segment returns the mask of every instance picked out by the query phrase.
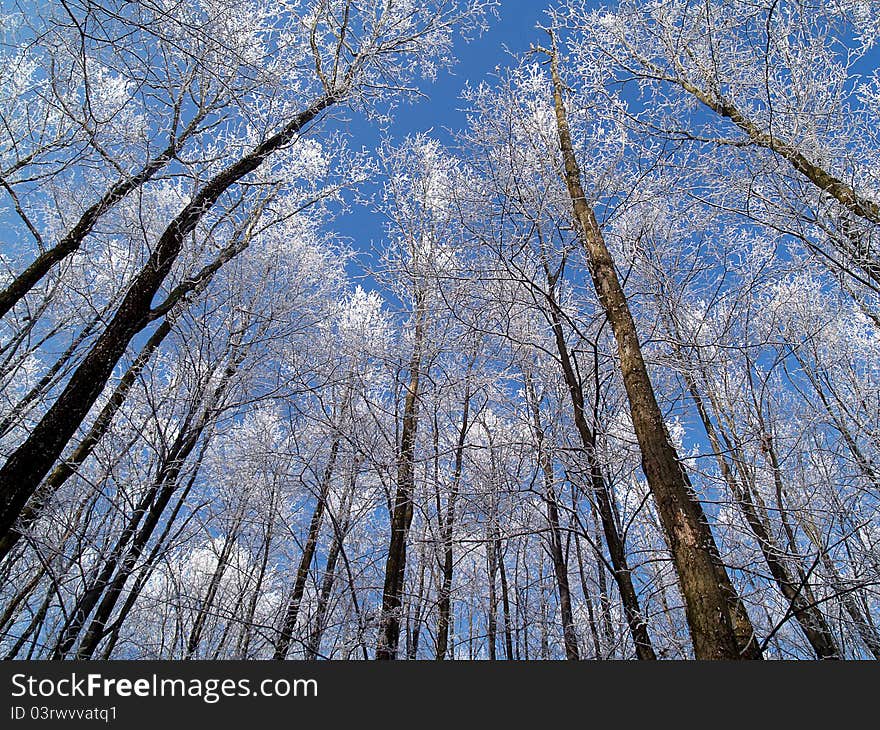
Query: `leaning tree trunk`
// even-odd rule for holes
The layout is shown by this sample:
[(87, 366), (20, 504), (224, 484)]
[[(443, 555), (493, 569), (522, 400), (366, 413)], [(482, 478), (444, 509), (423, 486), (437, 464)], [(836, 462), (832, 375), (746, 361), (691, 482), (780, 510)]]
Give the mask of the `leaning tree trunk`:
[(86, 434), (71, 455), (59, 464), (55, 468), (38, 487), (22, 511), (15, 527), (0, 538), (0, 560), (9, 554), (20, 538), (42, 513), (47, 500), (56, 493), (86, 460), (109, 428), (115, 415), (126, 399), (130, 390), (155, 351), (171, 330), (173, 320), (167, 317), (153, 333), (114, 389), (113, 393)]
[(455, 448), (452, 480), (445, 515), (442, 519), (441, 532), (444, 553), (443, 557), (442, 578), (438, 603), (438, 620), (436, 650), (436, 660), (442, 660), (446, 658), (452, 614), (451, 609), (451, 597), (454, 572), (453, 537), (456, 504), (459, 492), (463, 465), (464, 448), (469, 426), (469, 416), (471, 393), (470, 380), (466, 384), (461, 423)]
[(0, 291), (0, 318), (13, 307), (35, 286), (39, 283), (54, 266), (79, 249), (86, 237), (90, 234), (101, 217), (121, 200), (147, 183), (178, 154), (188, 138), (195, 134), (204, 118), (204, 112), (200, 111), (181, 134), (171, 139), (169, 145), (157, 155), (149, 160), (136, 174), (121, 177), (104, 193), (100, 199), (89, 207), (56, 245), (42, 252), (31, 264)]
[(0, 561), (4, 558), (14, 546), (23, 532), (40, 517), (47, 502), (65, 483), (87, 459), (108, 430), (114, 417), (128, 397), (129, 392), (154, 353), (170, 332), (186, 305), (185, 297), (200, 294), (206, 289), (219, 269), (248, 247), (263, 209), (275, 193), (271, 193), (264, 198), (248, 221), (236, 230), (230, 241), (209, 264), (205, 265), (197, 274), (173, 289), (163, 302), (149, 312), (148, 321), (165, 318), (152, 334), (126, 372), (118, 382), (111, 396), (85, 435), (69, 457), (56, 466), (36, 489), (23, 508), (13, 529), (0, 537)]
[[(113, 621), (112, 625), (106, 628), (107, 639), (102, 650), (101, 659), (106, 660), (110, 658), (120, 637), (122, 628), (125, 624), (141, 593), (155, 570), (160, 558), (165, 551), (171, 531), (194, 485), (198, 470), (196, 469), (190, 477), (185, 488), (179, 495), (162, 531), (150, 551), (123, 603)], [(91, 659), (91, 655), (82, 658)]]
[(587, 422), (583, 390), (563, 334), (561, 313), (554, 289), (555, 282), (551, 280), (547, 282), (551, 288), (547, 296), (550, 309), (550, 318), (559, 357), (559, 362), (572, 404), (575, 427), (578, 432), (590, 472), (591, 486), (611, 560), (612, 574), (618, 587), (628, 626), (632, 636), (638, 658), (642, 660), (655, 660), (656, 656), (648, 633), (646, 620), (639, 603), (627, 557), (625, 539), (619, 527), (612, 495), (598, 459), (596, 431)]
[(524, 368), (523, 372), (527, 397), (531, 409), (532, 423), (539, 466), (543, 475), (549, 532), (549, 548), (557, 582), (566, 658), (572, 660), (580, 660), (577, 635), (575, 630), (568, 573), (568, 566), (565, 558), (559, 516), (559, 506), (554, 484), (555, 480), (551, 455), (545, 443), (545, 433), (542, 425), (537, 395), (528, 371)]
[(326, 467), (324, 471), (316, 504), (310, 523), (306, 541), (298, 568), (293, 589), (275, 647), (273, 659), (284, 660), (288, 654), (308, 576), (316, 549), (323, 516), (329, 496), (331, 482), (340, 444), (340, 437), (337, 433), (334, 439)]
[(197, 192), (161, 235), (146, 264), (133, 280), (117, 311), (54, 403), (43, 416), (25, 440), (9, 457), (0, 471), (0, 537), (10, 532), (28, 501), (98, 399), (115, 367), (133, 338), (150, 323), (153, 298), (170, 272), (182, 249), (185, 240), (224, 192), (261, 166), (275, 151), (287, 144), (310, 122), (337, 100), (328, 94), (294, 117), (286, 126), (216, 175)]
[(397, 462), (397, 489), (391, 517), (391, 535), (385, 573), (382, 610), (375, 659), (380, 660), (392, 660), (396, 658), (399, 640), (401, 618), (400, 613), (406, 566), (407, 539), (413, 515), (414, 471), (415, 444), (419, 417), (418, 405), (425, 323), (425, 294), (421, 292), (416, 297), (414, 340), (409, 367), (409, 381), (406, 391), (402, 423), (400, 447)]
[(273, 491), (269, 509), (269, 517), (266, 522), (260, 549), (260, 559), (256, 572), (253, 589), (244, 614), (241, 629), (237, 641), (235, 658), (242, 660), (250, 659), (249, 652), (254, 630), (256, 612), (267, 572), (274, 529), (274, 503), (275, 495)]
[(844, 608), (851, 618), (858, 634), (865, 645), (876, 660), (880, 660), (880, 636), (875, 628), (871, 623), (869, 615), (865, 614), (859, 606), (853, 594), (852, 586), (847, 586), (844, 579), (840, 574), (820, 536), (818, 529), (808, 515), (802, 515), (801, 520), (806, 534), (816, 550), (830, 585)]
[(559, 74), (557, 53), (554, 47), (550, 55), (557, 129), (565, 170), (565, 178), (581, 240), (588, 255), (591, 278), (616, 340), (624, 386), (628, 397), (633, 425), (642, 456), (642, 468), (655, 501), (672, 555), (683, 597), (695, 655), (699, 659), (727, 659), (760, 658), (760, 652), (752, 626), (724, 566), (701, 505), (694, 495), (687, 475), (669, 438), (644, 360), (628, 302), (616, 273), (614, 262), (584, 191), (569, 129), (563, 97), (563, 84)]

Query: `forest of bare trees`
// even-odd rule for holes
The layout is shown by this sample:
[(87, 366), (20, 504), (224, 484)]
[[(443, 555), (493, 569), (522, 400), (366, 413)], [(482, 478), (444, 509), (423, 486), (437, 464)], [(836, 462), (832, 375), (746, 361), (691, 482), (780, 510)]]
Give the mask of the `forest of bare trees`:
[[(510, 8), (493, 0), (9, 0), (0, 19), (0, 656), (8, 659), (880, 659), (880, 5), (862, 0), (569, 0), (549, 3), (527, 49), (497, 50), (494, 74), (474, 79), (458, 68), (460, 127), (393, 135), (392, 119), (407, 104), (430, 104), (432, 84)], [(376, 241), (350, 236), (353, 219), (382, 232)]]

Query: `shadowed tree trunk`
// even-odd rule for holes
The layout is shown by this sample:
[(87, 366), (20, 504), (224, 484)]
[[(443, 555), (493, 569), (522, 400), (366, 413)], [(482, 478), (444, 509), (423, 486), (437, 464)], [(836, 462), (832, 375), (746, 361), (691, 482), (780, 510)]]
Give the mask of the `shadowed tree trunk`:
[(216, 175), (199, 190), (161, 235), (146, 264), (133, 280), (117, 311), (58, 397), (24, 441), (9, 457), (0, 471), (0, 536), (8, 534), (13, 528), (26, 503), (62, 452), (102, 392), (113, 370), (134, 336), (151, 321), (151, 306), (153, 299), (181, 252), (184, 241), (224, 192), (250, 173), (258, 169), (271, 154), (291, 141), (305, 126), (337, 100), (328, 94), (297, 115), (282, 129)]
[[(160, 477), (139, 506), (104, 565), (100, 574), (79, 600), (70, 616), (52, 653), (52, 659), (64, 659), (76, 642), (89, 616), (96, 605), (95, 616), (84, 636), (76, 654), (79, 659), (89, 658), (105, 634), (104, 629), (128, 578), (133, 571), (162, 514), (179, 486), (178, 478), (185, 460), (196, 444), (187, 437), (173, 451), (174, 457), (165, 462), (161, 470)], [(140, 521), (146, 512), (146, 519), (138, 529)]]
[[(161, 555), (166, 548), (170, 533), (193, 487), (198, 470), (196, 470), (188, 481), (186, 486), (177, 498), (175, 505), (168, 518), (162, 532), (151, 550), (149, 555), (127, 595), (112, 624), (105, 631), (109, 636), (102, 651), (101, 659), (106, 660), (111, 657), (120, 636), (121, 630), (129, 614), (133, 608), (142, 590), (153, 573)], [(85, 660), (92, 656), (84, 656)]]
[(852, 620), (859, 636), (875, 660), (880, 660), (880, 636), (870, 620), (870, 615), (863, 612), (855, 598), (852, 589), (846, 584), (833, 560), (828, 553), (827, 547), (822, 541), (818, 530), (806, 514), (801, 520), (805, 533), (816, 550), (827, 577), (841, 604)]
[(273, 659), (282, 661), (287, 656), (298, 616), (300, 606), (314, 554), (317, 546), (318, 538), (329, 493), (334, 468), (340, 444), (340, 438), (337, 434), (332, 444), (329, 458), (323, 475), (315, 509), (311, 519), (306, 541), (298, 568), (293, 589), (275, 647)]
[(589, 588), (586, 576), (580, 538), (576, 530), (573, 536), (574, 542), (575, 552), (578, 564), (578, 573), (584, 602), (587, 608), (588, 622), (590, 629), (590, 635), (592, 639), (594, 658), (598, 660), (602, 658), (602, 651), (593, 603), (592, 593)]
[(427, 523), (423, 523), (422, 534), (420, 538), (420, 548), (418, 558), (418, 572), (419, 578), (417, 591), (412, 601), (412, 609), (413, 613), (411, 627), (408, 632), (407, 658), (413, 660), (417, 658), (421, 634), (421, 628), (423, 617), (423, 605), (427, 564), (426, 548), (427, 544)]
[(546, 505), (549, 530), (549, 548), (557, 583), (563, 627), (563, 635), (567, 660), (580, 660), (577, 635), (575, 630), (568, 574), (568, 567), (563, 548), (562, 532), (560, 527), (558, 502), (555, 488), (552, 458), (545, 442), (545, 435), (541, 421), (538, 399), (530, 376), (527, 369), (523, 369), (526, 394), (531, 410), (533, 431), (539, 465), (544, 479), (544, 497)]
[(0, 561), (13, 548), (23, 531), (38, 519), (51, 496), (58, 491), (86, 460), (108, 430), (115, 416), (126, 400), (133, 385), (155, 352), (170, 333), (185, 307), (184, 297), (200, 294), (207, 288), (216, 273), (250, 244), (264, 208), (276, 196), (273, 189), (259, 203), (250, 217), (236, 230), (227, 244), (210, 263), (205, 265), (199, 272), (173, 289), (161, 304), (150, 311), (149, 320), (163, 319), (115, 387), (112, 394), (85, 435), (69, 457), (57, 465), (37, 488), (24, 507), (14, 528), (0, 538)]
[(397, 488), (391, 516), (391, 535), (386, 565), (381, 618), (375, 659), (380, 660), (391, 660), (396, 658), (398, 648), (401, 618), (400, 614), (406, 567), (407, 538), (413, 515), (414, 471), (415, 445), (419, 416), (419, 387), (421, 374), (426, 312), (424, 292), (418, 292), (415, 298), (415, 319), (413, 348), (409, 366), (409, 380), (406, 390), (399, 451), (397, 461)]
[(487, 636), (489, 660), (494, 662), (497, 657), (497, 597), (496, 587), (497, 561), (495, 515), (491, 515), (490, 520), (491, 524), (487, 527), (486, 550), (488, 589)]
[(243, 620), (243, 625), (238, 638), (236, 648), (237, 658), (244, 660), (249, 659), (250, 644), (252, 640), (255, 618), (259, 599), (262, 594), (262, 587), (266, 577), (274, 532), (275, 508), (275, 500), (276, 494), (273, 489), (269, 507), (269, 516), (261, 542), (260, 559), (256, 573), (253, 590), (249, 599)]
[(669, 438), (643, 358), (635, 325), (612, 259), (593, 211), (586, 199), (568, 125), (554, 40), (554, 50), (549, 50), (558, 136), (565, 169), (565, 179), (582, 243), (588, 255), (590, 274), (598, 296), (615, 336), (623, 381), (629, 402), (632, 420), (642, 457), (642, 467), (653, 495), (672, 555), (685, 604), (696, 659), (760, 658), (760, 650), (750, 621), (723, 564), (705, 515), (693, 492), (687, 475)]
[[(463, 465), (464, 447), (469, 427), (469, 418), (471, 394), (470, 381), (468, 377), (465, 388), (465, 393), (462, 411), (462, 418), (455, 449), (453, 472), (445, 514), (442, 519), (441, 532), (443, 551), (442, 580), (439, 593), (438, 606), (438, 621), (436, 651), (436, 659), (441, 660), (446, 658), (451, 620), (451, 597), (454, 572), (453, 537), (456, 504), (459, 492)], [(468, 371), (469, 376), (473, 361), (470, 361)], [(438, 514), (440, 509), (438, 494)]]

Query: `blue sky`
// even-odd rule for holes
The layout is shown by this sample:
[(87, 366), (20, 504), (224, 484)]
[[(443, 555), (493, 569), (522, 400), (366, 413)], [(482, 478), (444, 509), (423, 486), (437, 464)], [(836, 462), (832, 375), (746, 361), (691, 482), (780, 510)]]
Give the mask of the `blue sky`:
[[(435, 82), (423, 84), (426, 98), (414, 103), (404, 103), (395, 109), (393, 123), (384, 130), (355, 119), (347, 126), (352, 134), (351, 147), (372, 149), (384, 136), (401, 141), (405, 136), (431, 130), (432, 136), (444, 142), (451, 141), (449, 130), (461, 129), (466, 122), (460, 95), (467, 82), (473, 85), (491, 78), (497, 68), (513, 64), (513, 55), (527, 51), (531, 43), (543, 42), (542, 32), (534, 27), (545, 22), (545, 11), (549, 4), (538, 0), (502, 0), (488, 32), (468, 42), (460, 38), (456, 42), (457, 63), (453, 68), (440, 70)], [(336, 221), (335, 227), (349, 242), (354, 250), (365, 253), (381, 242), (384, 234), (382, 218), (361, 207), (356, 207)], [(371, 282), (360, 279), (360, 266), (355, 262), (349, 269), (350, 274), (366, 288), (374, 288)]]
[(541, 40), (542, 32), (535, 29), (536, 23), (544, 21), (546, 4), (540, 0), (500, 0), (496, 18), (490, 19), (490, 31), (468, 42), (458, 37), (456, 43), (457, 64), (453, 68), (439, 71), (436, 81), (425, 85), (424, 89), (429, 98), (414, 104), (405, 104), (397, 109), (393, 126), (388, 132), (397, 137), (433, 128), (439, 138), (444, 139), (443, 127), (461, 127), (464, 122), (459, 97), (466, 83), (474, 84), (486, 79), (499, 67), (509, 65), (512, 59), (509, 53), (519, 53), (528, 49), (530, 44)]
[(468, 43), (459, 38), (456, 44), (458, 62), (454, 68), (439, 73), (436, 82), (425, 88), (431, 99), (399, 108), (392, 133), (396, 136), (419, 132), (433, 127), (437, 137), (444, 138), (442, 127), (461, 127), (464, 123), (459, 96), (466, 83), (476, 84), (490, 76), (497, 67), (509, 65), (512, 60), (510, 53), (520, 53), (528, 49), (531, 43), (544, 42), (543, 33), (535, 28), (536, 24), (545, 21), (545, 3), (540, 0), (501, 0), (497, 18), (492, 19), (490, 31)]
[[(499, 0), (496, 17), (491, 18), (490, 29), (481, 36), (468, 42), (458, 37), (455, 48), (458, 61), (453, 68), (440, 70), (436, 81), (423, 83), (425, 98), (413, 103), (404, 102), (395, 109), (393, 122), (383, 130), (354, 117), (342, 126), (351, 133), (350, 145), (354, 148), (375, 149), (384, 137), (399, 141), (408, 135), (430, 131), (431, 135), (443, 142), (452, 142), (451, 133), (464, 127), (466, 123), (461, 94), (466, 85), (490, 81), (496, 70), (514, 64), (514, 56), (527, 51), (531, 43), (544, 43), (547, 37), (535, 25), (547, 23), (546, 9), (557, 4), (552, 0)], [(371, 251), (381, 247), (384, 234), (382, 218), (365, 207), (355, 205), (350, 211), (336, 220), (335, 229), (359, 255), (347, 269), (354, 280), (371, 290), (376, 284), (363, 274), (363, 265), (369, 265)], [(853, 68), (856, 73), (870, 76), (880, 65), (880, 47), (873, 47)], [(593, 5), (615, 5), (608, 0), (594, 0)]]

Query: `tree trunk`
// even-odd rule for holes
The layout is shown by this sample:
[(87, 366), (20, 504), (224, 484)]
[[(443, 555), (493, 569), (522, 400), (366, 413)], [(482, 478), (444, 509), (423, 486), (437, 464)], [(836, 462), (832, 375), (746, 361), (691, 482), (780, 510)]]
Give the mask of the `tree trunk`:
[(456, 503), (459, 491), (463, 465), (464, 446), (469, 427), (469, 412), (471, 395), (469, 378), (466, 384), (461, 423), (455, 450), (452, 480), (445, 515), (442, 519), (441, 537), (443, 544), (442, 580), (438, 603), (438, 621), (436, 651), (436, 660), (446, 659), (450, 626), (452, 618), (451, 605), (451, 596), (454, 573), (453, 537)]
[(102, 392), (113, 370), (134, 336), (149, 323), (152, 300), (180, 254), (185, 239), (222, 194), (248, 174), (258, 169), (271, 154), (292, 140), (303, 127), (336, 101), (334, 96), (325, 96), (299, 114), (281, 130), (215, 176), (199, 190), (162, 234), (147, 263), (134, 279), (117, 311), (56, 400), (25, 440), (9, 457), (0, 471), (0, 537), (12, 531), (27, 501), (58, 458)]
[(497, 563), (496, 537), (495, 514), (490, 517), (491, 524), (488, 528), (488, 533), (486, 541), (487, 576), (488, 586), (487, 635), (489, 657), (490, 661), (496, 661), (497, 625), (497, 602), (496, 585)]
[(574, 539), (575, 550), (578, 564), (578, 570), (583, 597), (587, 608), (590, 633), (593, 642), (594, 658), (598, 660), (602, 658), (602, 651), (593, 603), (592, 595), (587, 582), (580, 540), (579, 536), (575, 532)]
[(334, 468), (340, 444), (340, 436), (336, 435), (332, 444), (329, 459), (323, 475), (315, 509), (311, 519), (307, 537), (297, 572), (294, 586), (276, 644), (273, 659), (282, 660), (287, 657), (302, 598), (316, 547), (330, 488)]
[(137, 174), (117, 180), (100, 199), (86, 210), (77, 222), (55, 246), (43, 252), (21, 273), (0, 292), (0, 317), (4, 316), (13, 307), (47, 274), (52, 267), (77, 250), (90, 233), (101, 216), (118, 202), (153, 178), (155, 174), (177, 155), (187, 138), (195, 132), (204, 115), (200, 111), (180, 136), (176, 138), (159, 154), (147, 162)]
[(419, 416), (419, 389), (425, 321), (425, 294), (420, 292), (416, 295), (414, 342), (409, 367), (409, 382), (406, 390), (402, 423), (400, 447), (397, 462), (397, 489), (391, 517), (391, 536), (385, 572), (382, 609), (376, 653), (376, 660), (394, 660), (397, 654), (401, 619), (400, 613), (406, 566), (407, 539), (413, 516), (414, 472), (415, 445)]
[(578, 638), (575, 630), (568, 574), (568, 567), (563, 548), (556, 491), (554, 485), (555, 480), (551, 455), (545, 443), (545, 434), (542, 426), (538, 399), (529, 372), (524, 367), (523, 371), (525, 388), (531, 410), (532, 426), (539, 465), (544, 477), (544, 493), (549, 530), (549, 548), (556, 578), (563, 629), (563, 635), (567, 660), (579, 660)]
[(642, 354), (635, 325), (612, 259), (592, 209), (586, 199), (567, 121), (555, 47), (550, 54), (557, 128), (565, 169), (565, 178), (580, 236), (589, 258), (591, 278), (616, 340), (624, 386), (628, 397), (633, 425), (642, 455), (642, 467), (654, 498), (673, 558), (685, 605), (696, 659), (726, 659), (759, 658), (760, 653), (753, 628), (724, 566), (701, 505), (694, 496), (688, 477), (668, 436)]
[(502, 545), (500, 538), (496, 535), (495, 543), (501, 588), (502, 608), (502, 620), (504, 636), (504, 643), (506, 655), (505, 658), (509, 661), (514, 659), (511, 626), (511, 622), (509, 592), (506, 567), (504, 563)]
[(159, 559), (161, 553), (166, 544), (172, 528), (195, 482), (195, 473), (187, 482), (186, 488), (179, 495), (162, 532), (156, 541), (130, 590), (111, 627), (107, 632), (109, 637), (102, 652), (101, 659), (106, 660), (110, 658), (120, 635), (121, 629), (135, 604), (143, 588), (151, 576)]
[(422, 605), (424, 596), (427, 562), (425, 553), (427, 541), (427, 522), (423, 526), (421, 541), (421, 547), (419, 553), (418, 573), (419, 575), (418, 588), (414, 599), (412, 624), (409, 633), (407, 649), (407, 658), (413, 660), (417, 659), (421, 633), (422, 615)]
[(275, 493), (273, 492), (269, 510), (269, 517), (262, 540), (259, 563), (253, 590), (243, 618), (243, 626), (238, 638), (236, 649), (237, 658), (241, 660), (248, 660), (254, 625), (255, 616), (268, 566), (273, 534), (275, 504), (274, 503)]
[(0, 537), (0, 561), (6, 556), (19, 540), (22, 533), (39, 518), (47, 501), (87, 459), (109, 428), (115, 415), (126, 399), (138, 376), (161, 343), (171, 330), (172, 321), (166, 318), (152, 334), (137, 357), (117, 384), (112, 394), (85, 436), (70, 456), (59, 464), (55, 468), (34, 492), (22, 511), (15, 528)]

